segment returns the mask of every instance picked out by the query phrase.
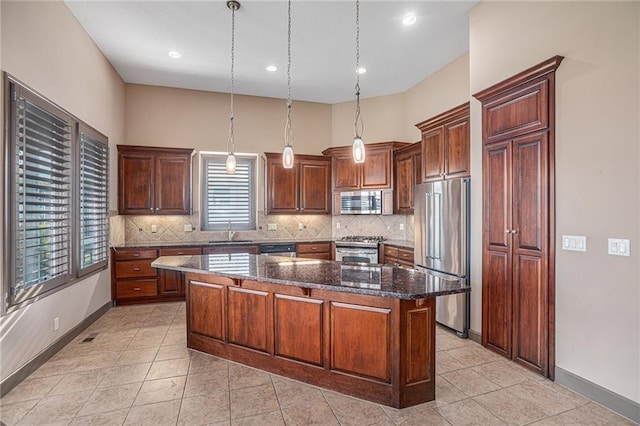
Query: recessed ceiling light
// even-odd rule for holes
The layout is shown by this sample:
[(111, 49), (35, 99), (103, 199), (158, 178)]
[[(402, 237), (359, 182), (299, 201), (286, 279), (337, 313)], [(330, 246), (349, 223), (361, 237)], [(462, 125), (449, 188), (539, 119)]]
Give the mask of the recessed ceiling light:
[(367, 72), (366, 68), (362, 67), (360, 67), (357, 69), (357, 73), (359, 74), (363, 74)]
[(172, 58), (177, 59), (181, 58), (181, 56), (182, 56), (180, 52), (173, 50), (168, 52), (168, 56)]
[(274, 65), (270, 65), (266, 67), (266, 70), (270, 72), (274, 72), (277, 71), (278, 68)]
[(410, 13), (406, 15), (402, 20), (403, 25), (408, 26), (415, 24), (415, 23), (417, 20), (416, 14)]

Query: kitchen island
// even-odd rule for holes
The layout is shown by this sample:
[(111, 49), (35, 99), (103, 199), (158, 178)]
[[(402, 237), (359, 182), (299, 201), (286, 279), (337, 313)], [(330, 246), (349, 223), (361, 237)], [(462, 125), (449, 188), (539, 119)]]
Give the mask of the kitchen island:
[(277, 374), (396, 408), (403, 408), (435, 399), (435, 297), (470, 291), (464, 282), (443, 279), (410, 269), (379, 265), (360, 265), (320, 260), (246, 254), (160, 257), (152, 263), (153, 267), (180, 271), (186, 274), (187, 347)]

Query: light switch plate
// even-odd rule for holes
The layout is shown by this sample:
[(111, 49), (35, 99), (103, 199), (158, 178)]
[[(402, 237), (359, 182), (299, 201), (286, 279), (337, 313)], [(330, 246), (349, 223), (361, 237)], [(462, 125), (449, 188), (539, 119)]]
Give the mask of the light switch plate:
[(574, 251), (587, 252), (586, 236), (562, 235), (562, 250)]
[(276, 231), (277, 229), (277, 223), (268, 223), (268, 231)]
[(153, 233), (157, 233), (157, 225), (153, 224), (151, 226), (151, 232)]
[(304, 228), (304, 227), (303, 223), (298, 223), (298, 230), (303, 230)]
[(608, 254), (618, 256), (630, 256), (630, 239), (618, 239), (608, 238)]

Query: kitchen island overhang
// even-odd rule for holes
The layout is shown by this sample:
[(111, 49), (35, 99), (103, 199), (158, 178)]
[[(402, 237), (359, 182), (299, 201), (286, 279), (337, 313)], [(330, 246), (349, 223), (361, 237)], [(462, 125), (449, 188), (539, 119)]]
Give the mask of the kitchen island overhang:
[(465, 282), (444, 279), (409, 269), (379, 265), (359, 265), (321, 260), (241, 254), (160, 257), (151, 265), (158, 268), (176, 270), (186, 273), (187, 347), (277, 374), (396, 408), (403, 408), (435, 399), (435, 296), (470, 291)]

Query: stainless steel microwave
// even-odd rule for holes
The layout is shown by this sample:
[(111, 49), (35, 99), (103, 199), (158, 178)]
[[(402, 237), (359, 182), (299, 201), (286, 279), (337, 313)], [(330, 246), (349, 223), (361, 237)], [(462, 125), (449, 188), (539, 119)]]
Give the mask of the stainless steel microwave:
[(382, 191), (358, 191), (356, 192), (342, 192), (340, 196), (340, 214), (366, 214), (370, 215), (377, 214), (382, 214)]

